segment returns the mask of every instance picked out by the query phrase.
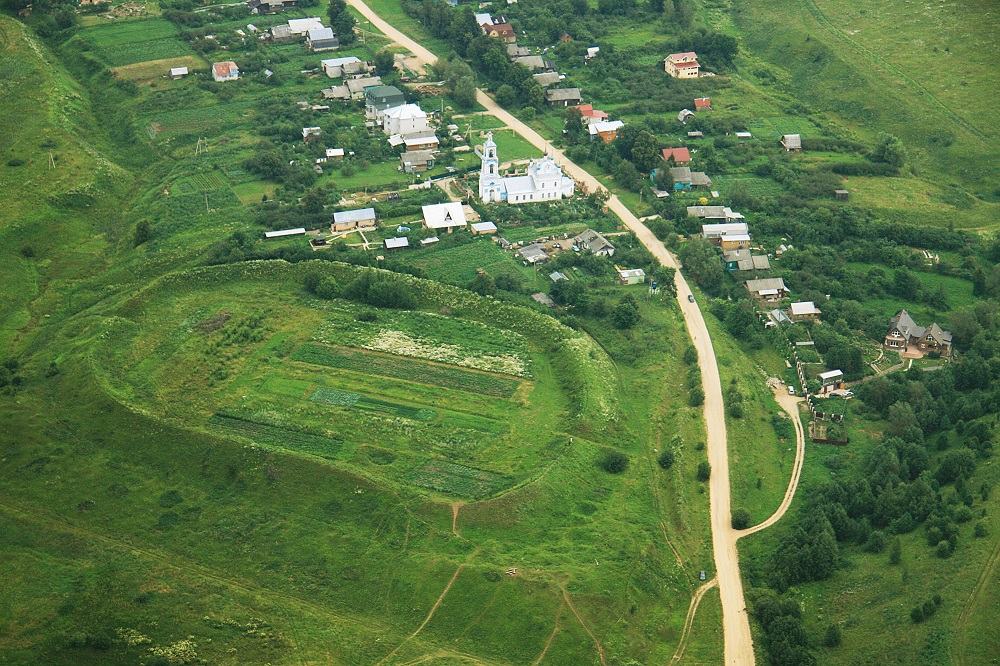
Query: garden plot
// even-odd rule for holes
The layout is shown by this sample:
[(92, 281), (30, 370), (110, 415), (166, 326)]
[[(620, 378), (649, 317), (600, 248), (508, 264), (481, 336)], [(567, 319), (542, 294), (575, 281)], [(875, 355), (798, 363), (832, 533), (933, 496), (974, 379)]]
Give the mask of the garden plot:
[(504, 398), (512, 398), (521, 383), (512, 378), (464, 370), (396, 357), (312, 343), (306, 343), (299, 346), (292, 355), (291, 360), (367, 374), (371, 374), (463, 391), (473, 394)]
[(500, 474), (495, 473), (441, 460), (429, 460), (423, 464), (411, 470), (405, 477), (405, 481), (410, 484), (450, 494), (478, 499), (489, 496), (509, 485), (510, 479)]
[(369, 398), (359, 394), (323, 387), (315, 390), (309, 397), (310, 401), (322, 404), (330, 404), (345, 407), (354, 407), (387, 415), (422, 421), (431, 421), (438, 415), (434, 410)]
[(312, 339), (318, 342), (356, 347), (519, 377), (529, 377), (530, 356), (525, 339), (519, 334), (479, 323), (431, 313), (414, 311), (380, 312), (375, 322), (358, 321), (353, 310), (344, 310), (334, 313), (314, 334)]
[(289, 428), (247, 419), (241, 416), (222, 413), (218, 413), (209, 418), (209, 424), (226, 432), (239, 435), (260, 445), (272, 446), (309, 453), (323, 457), (333, 459), (342, 446), (342, 442), (332, 438)]

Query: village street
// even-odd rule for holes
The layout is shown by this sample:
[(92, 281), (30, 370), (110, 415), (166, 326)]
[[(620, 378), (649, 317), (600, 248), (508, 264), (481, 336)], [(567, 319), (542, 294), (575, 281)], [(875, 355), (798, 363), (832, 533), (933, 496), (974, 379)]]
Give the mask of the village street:
[[(707, 326), (696, 301), (688, 298), (692, 292), (679, 269), (675, 277), (678, 299), (690, 336), (698, 352), (705, 396), (704, 411), (707, 435), (707, 453), (712, 472), (710, 479), (710, 506), (714, 556), (723, 612), (725, 659), (727, 665), (748, 665), (754, 663), (753, 645), (738, 564), (737, 541), (739, 534), (731, 525), (730, 488), (726, 425), (721, 383), (716, 358)], [(477, 100), (484, 108), (540, 150), (553, 156), (567, 174), (592, 193), (604, 189), (598, 179), (571, 161), (560, 151), (552, 148), (541, 135), (505, 110), (482, 90), (477, 90)], [(614, 195), (607, 200), (608, 206), (664, 266), (679, 268), (678, 262), (659, 239)], [(388, 37), (411, 51), (422, 64), (432, 65), (437, 59), (432, 53), (383, 20), (361, 0), (345, 0)], [(790, 487), (789, 493), (794, 494), (794, 487)]]

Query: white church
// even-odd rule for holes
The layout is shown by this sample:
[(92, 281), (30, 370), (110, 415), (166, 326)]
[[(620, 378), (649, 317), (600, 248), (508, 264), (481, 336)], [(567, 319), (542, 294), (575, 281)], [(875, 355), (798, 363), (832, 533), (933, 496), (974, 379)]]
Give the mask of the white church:
[(575, 183), (572, 179), (563, 175), (562, 167), (556, 164), (553, 158), (547, 155), (537, 160), (531, 160), (526, 175), (522, 176), (504, 177), (499, 176), (499, 161), (497, 155), (497, 146), (490, 131), (483, 146), (483, 152), (476, 151), (482, 162), (479, 185), (479, 195), (482, 203), (505, 202), (516, 204), (549, 201), (574, 196)]

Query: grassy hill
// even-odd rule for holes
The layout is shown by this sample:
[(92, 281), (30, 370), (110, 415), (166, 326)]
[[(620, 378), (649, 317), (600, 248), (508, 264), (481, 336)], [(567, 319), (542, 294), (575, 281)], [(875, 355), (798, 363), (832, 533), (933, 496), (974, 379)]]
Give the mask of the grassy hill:
[[(0, 528), (4, 533), (0, 573), (10, 583), (0, 599), (0, 658), (13, 663), (124, 664), (207, 660), (213, 663), (533, 663), (600, 663), (599, 648), (613, 660), (666, 660), (677, 645), (698, 568), (711, 568), (707, 500), (694, 472), (703, 455), (682, 446), (703, 439), (700, 422), (679, 391), (657, 379), (682, 367), (678, 351), (662, 343), (638, 365), (617, 366), (603, 349), (620, 343), (617, 329), (600, 330), (598, 341), (522, 304), (506, 304), (433, 282), (400, 276), (418, 295), (417, 310), (376, 312), (345, 300), (321, 301), (302, 289), (303, 274), (319, 269), (346, 285), (367, 269), (331, 262), (258, 261), (206, 267), (205, 254), (236, 231), (262, 231), (236, 188), (260, 183), (239, 168), (254, 137), (245, 96), (227, 101), (129, 70), (118, 73), (143, 85), (135, 92), (79, 69), (69, 76), (61, 61), (17, 22), (0, 16), (0, 123), (5, 149), (0, 215), (3, 351), (19, 381), (0, 394)], [(146, 33), (137, 21), (115, 29), (157, 43), (153, 51), (118, 49), (103, 26), (81, 34), (107, 65), (181, 55), (161, 21)], [(662, 336), (681, 327), (676, 309), (643, 302), (645, 334)], [(678, 462), (667, 472), (654, 462), (663, 424), (671, 430)], [(708, 632), (688, 648), (707, 664), (719, 659), (718, 636)], [(620, 476), (606, 473), (599, 464), (610, 451), (626, 452), (632, 463)], [(196, 97), (190, 119), (165, 106), (172, 94)], [(140, 219), (152, 220), (153, 238), (133, 248), (133, 230)], [(195, 130), (213, 141), (210, 156), (194, 159)], [(132, 125), (109, 128), (109, 99)], [(282, 92), (290, 100), (307, 85), (293, 81)]]

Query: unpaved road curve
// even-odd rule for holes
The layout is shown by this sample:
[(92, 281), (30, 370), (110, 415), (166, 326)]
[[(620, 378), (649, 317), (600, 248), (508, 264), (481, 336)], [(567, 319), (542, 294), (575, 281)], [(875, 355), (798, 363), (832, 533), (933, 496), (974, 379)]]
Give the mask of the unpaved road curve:
[(680, 663), (690, 638), (690, 634), (694, 621), (697, 609), (702, 599), (707, 592), (718, 584), (717, 578), (713, 578), (712, 580), (704, 584), (696, 590), (695, 594), (692, 598), (682, 631), (682, 635), (675, 653), (672, 657), (670, 663), (671, 665)]
[[(725, 664), (742, 666), (754, 663), (753, 645), (740, 576), (736, 543), (740, 534), (731, 527), (729, 469), (723, 397), (717, 362), (708, 329), (697, 303), (687, 299), (692, 293), (681, 272), (677, 271), (675, 278), (680, 307), (693, 343), (698, 352), (705, 396), (704, 412), (707, 435), (706, 447), (712, 471), (710, 482), (710, 507), (714, 557), (722, 604), (725, 653)], [(477, 90), (477, 102), (541, 151), (547, 152), (563, 165), (565, 172), (592, 192), (606, 189), (596, 178), (570, 160), (534, 130), (505, 110), (481, 90)], [(679, 264), (658, 238), (614, 195), (607, 202), (608, 206), (663, 265), (679, 269)], [(383, 20), (361, 0), (345, 0), (388, 37), (411, 51), (422, 64), (431, 65), (438, 59), (434, 54)]]
[(787, 393), (786, 387), (782, 386), (775, 390), (775, 398), (779, 405), (789, 416), (792, 421), (796, 435), (796, 456), (790, 481), (784, 497), (778, 509), (767, 519), (759, 524), (737, 533), (737, 538), (741, 538), (768, 528), (782, 518), (790, 506), (796, 491), (804, 461), (805, 449), (805, 435), (799, 412), (799, 405), (804, 399)]

